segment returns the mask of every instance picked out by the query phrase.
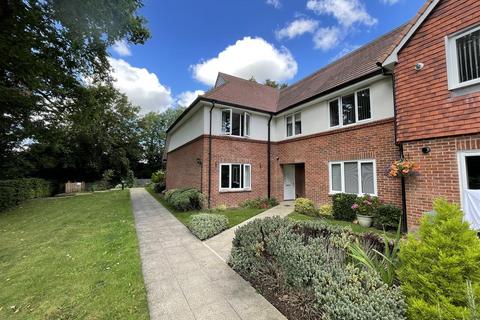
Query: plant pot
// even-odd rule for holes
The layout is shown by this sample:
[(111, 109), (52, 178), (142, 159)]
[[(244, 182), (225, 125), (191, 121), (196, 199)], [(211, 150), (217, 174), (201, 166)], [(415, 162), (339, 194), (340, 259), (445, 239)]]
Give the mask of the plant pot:
[(371, 216), (361, 215), (357, 214), (357, 218), (359, 225), (363, 226), (364, 227), (371, 227), (371, 226), (373, 222), (373, 216)]

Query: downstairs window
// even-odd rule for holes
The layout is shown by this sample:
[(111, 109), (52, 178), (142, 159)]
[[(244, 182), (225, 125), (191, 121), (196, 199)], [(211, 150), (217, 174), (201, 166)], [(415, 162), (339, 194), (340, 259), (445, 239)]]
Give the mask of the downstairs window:
[(220, 191), (239, 190), (251, 190), (251, 164), (238, 164), (224, 163), (220, 165)]
[(329, 170), (330, 193), (348, 193), (361, 195), (364, 194), (376, 195), (376, 177), (375, 160), (364, 160), (360, 161), (329, 162)]

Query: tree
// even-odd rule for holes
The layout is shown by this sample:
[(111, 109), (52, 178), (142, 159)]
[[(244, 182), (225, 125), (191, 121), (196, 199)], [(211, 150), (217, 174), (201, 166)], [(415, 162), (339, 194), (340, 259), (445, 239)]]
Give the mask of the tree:
[(170, 108), (161, 113), (151, 112), (147, 114), (140, 120), (141, 142), (143, 153), (142, 159), (149, 171), (144, 174), (149, 177), (155, 171), (163, 168), (163, 156), (165, 151), (166, 133), (167, 130), (171, 125), (186, 108), (180, 106), (175, 108)]
[(134, 44), (142, 44), (150, 35), (145, 26), (145, 19), (135, 14), (142, 5), (141, 0), (84, 0), (80, 1), (50, 0), (43, 1), (29, 0), (8, 0), (1, 2), (0, 11), (0, 163), (13, 161), (16, 153), (25, 139), (36, 139), (38, 135), (62, 125), (65, 115), (72, 111), (69, 107), (76, 106), (75, 101), (80, 98), (86, 80), (106, 83), (110, 82), (107, 48), (117, 40), (124, 39)]
[(283, 89), (287, 87), (288, 87), (288, 85), (287, 83), (283, 83), (281, 84), (273, 80), (267, 79), (266, 79), (264, 84), (271, 87), (276, 88)]

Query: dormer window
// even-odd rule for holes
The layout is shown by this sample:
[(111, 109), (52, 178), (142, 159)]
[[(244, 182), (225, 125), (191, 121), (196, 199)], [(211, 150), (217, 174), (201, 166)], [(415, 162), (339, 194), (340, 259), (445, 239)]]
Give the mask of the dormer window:
[(299, 135), (302, 133), (301, 114), (302, 113), (294, 113), (296, 114), (292, 114), (285, 117), (286, 129), (286, 136), (289, 137), (297, 135)]
[(454, 89), (463, 87), (474, 84), (480, 83), (480, 25), (474, 28), (457, 34), (453, 36), (447, 37), (446, 43), (447, 49), (447, 66), (449, 89)]
[(222, 109), (222, 133), (226, 135), (241, 136), (250, 136), (250, 125), (251, 117), (249, 113), (230, 109)]

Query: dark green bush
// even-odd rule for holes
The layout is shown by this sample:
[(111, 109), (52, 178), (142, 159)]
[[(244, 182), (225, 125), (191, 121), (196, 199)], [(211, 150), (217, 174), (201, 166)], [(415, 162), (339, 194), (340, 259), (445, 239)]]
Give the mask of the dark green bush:
[(319, 216), (319, 212), (314, 203), (312, 200), (305, 198), (297, 198), (295, 201), (295, 212), (301, 214), (310, 216), (315, 217)]
[(300, 222), (274, 217), (275, 218), (257, 219), (237, 229), (229, 262), (236, 271), (253, 284), (268, 283), (268, 289), (288, 295), (290, 301), (301, 301), (306, 296), (308, 303), (302, 303), (300, 307), (310, 319), (344, 319), (348, 320), (365, 319), (405, 319), (404, 302), (399, 288), (385, 286), (377, 275), (362, 271), (351, 264), (347, 249), (350, 243), (358, 241), (365, 248), (382, 250), (384, 243), (380, 237), (369, 234), (354, 234), (351, 229), (327, 224), (321, 221)]
[(425, 215), (422, 219), (418, 234), (411, 234), (401, 248), (399, 256), (400, 260), (400, 266), (398, 270), (398, 276), (402, 284), (402, 290), (406, 297), (409, 318), (413, 320), (434, 319), (473, 319), (467, 292), (467, 283), (471, 282), (474, 299), (477, 303), (477, 310), (480, 311), (478, 304), (480, 300), (480, 240), (477, 236), (476, 231), (470, 229), (469, 223), (463, 221), (463, 214), (458, 205), (439, 199), (434, 202), (434, 214)]
[(167, 193), (165, 198), (167, 202), (177, 210), (181, 211), (200, 210), (203, 206), (204, 202), (204, 198), (202, 194), (197, 189), (193, 188), (187, 188), (183, 189), (172, 190)]
[(356, 219), (356, 214), (352, 207), (355, 203), (357, 196), (352, 194), (341, 193), (333, 195), (333, 206), (332, 204), (333, 212), (333, 217), (337, 220), (342, 220), (351, 222)]
[(24, 178), (20, 179), (16, 179), (0, 181), (0, 211), (2, 211), (17, 205), (26, 200), (35, 198), (52, 196), (54, 189), (54, 185), (50, 182), (42, 179), (34, 178)]
[(165, 182), (157, 182), (159, 183), (154, 183), (153, 186), (153, 191), (156, 193), (162, 193), (165, 189), (166, 185), (165, 187)]
[(151, 181), (154, 183), (158, 183), (165, 182), (165, 171), (161, 170), (159, 170), (153, 173), (152, 173), (151, 177)]
[(247, 200), (240, 204), (240, 207), (252, 209), (267, 209), (278, 205), (278, 201), (274, 198), (265, 198), (257, 197), (259, 198)]
[(201, 240), (204, 240), (214, 236), (227, 229), (228, 227), (228, 218), (223, 215), (203, 213), (199, 213), (191, 216), (188, 226), (192, 233)]
[(379, 206), (376, 210), (376, 214), (374, 218), (374, 223), (375, 227), (379, 229), (392, 230), (397, 230), (402, 214), (402, 210), (394, 205), (387, 204)]

